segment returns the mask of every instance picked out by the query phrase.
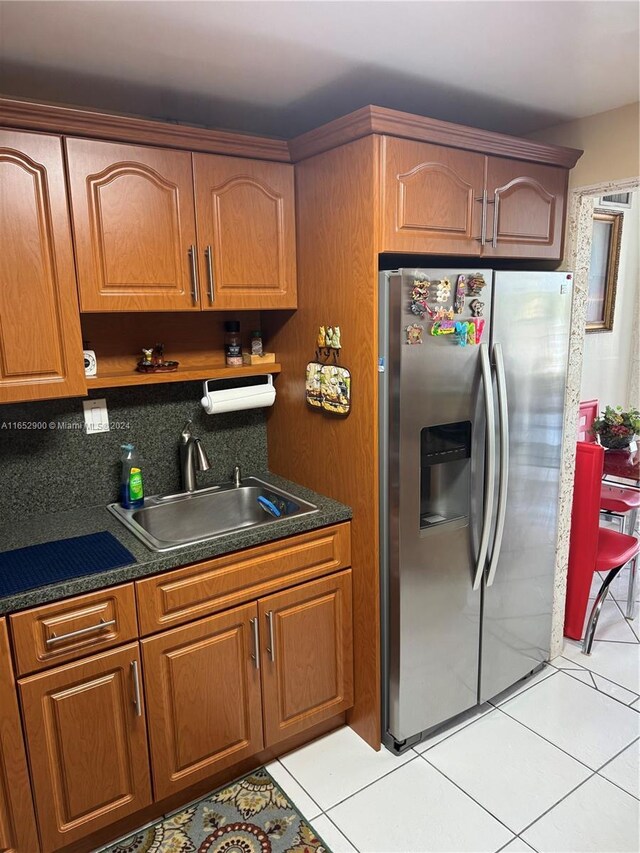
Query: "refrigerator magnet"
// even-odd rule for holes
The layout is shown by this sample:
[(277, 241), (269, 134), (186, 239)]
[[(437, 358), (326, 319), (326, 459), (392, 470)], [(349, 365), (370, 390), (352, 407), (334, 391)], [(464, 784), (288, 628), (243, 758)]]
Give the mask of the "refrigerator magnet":
[(456, 314), (460, 314), (464, 308), (466, 288), (466, 276), (462, 274), (458, 276), (456, 284), (456, 289), (454, 303), (454, 311)]
[(441, 304), (449, 302), (451, 295), (451, 283), (447, 278), (443, 278), (438, 282), (436, 290), (436, 302)]
[(470, 295), (479, 295), (482, 291), (482, 290), (486, 285), (483, 274), (477, 273), (469, 277), (468, 282), (468, 287)]
[(484, 318), (480, 318), (474, 317), (469, 322), (470, 327), (474, 329), (475, 343), (476, 345), (481, 343), (485, 324)]
[(320, 408), (322, 404), (322, 399), (321, 376), (322, 370), (325, 365), (316, 361), (312, 361), (307, 364), (306, 371), (305, 394), (307, 404), (315, 408)]
[(484, 302), (476, 298), (474, 298), (469, 305), (470, 310), (473, 317), (482, 317), (484, 308)]
[(458, 345), (462, 347), (466, 347), (468, 342), (469, 323), (465, 321), (466, 322), (459, 322), (459, 321), (455, 323), (454, 331), (456, 339)]
[(321, 406), (324, 411), (345, 416), (349, 414), (351, 403), (351, 374), (347, 368), (335, 365), (323, 365), (320, 378), (321, 388)]
[(405, 329), (407, 337), (407, 344), (411, 345), (422, 344), (423, 338), (424, 326), (420, 324), (410, 324)]

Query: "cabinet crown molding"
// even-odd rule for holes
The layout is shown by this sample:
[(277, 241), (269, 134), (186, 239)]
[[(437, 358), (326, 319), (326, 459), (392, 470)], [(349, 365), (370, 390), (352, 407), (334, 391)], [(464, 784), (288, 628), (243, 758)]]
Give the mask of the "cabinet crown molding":
[(72, 135), (111, 141), (139, 143), (186, 150), (284, 162), (290, 162), (287, 141), (230, 131), (218, 130), (127, 115), (122, 115), (60, 105), (0, 97), (0, 126), (53, 133)]
[(278, 139), (98, 111), (10, 98), (0, 98), (0, 126), (124, 142), (140, 143), (187, 150), (284, 162), (296, 162), (368, 135), (381, 134), (562, 167), (572, 169), (582, 154), (581, 150), (548, 144), (372, 105), (367, 106), (289, 140)]
[(376, 134), (392, 136), (510, 158), (557, 166), (568, 169), (573, 168), (583, 152), (576, 149), (542, 143), (535, 141), (376, 106), (369, 105), (289, 140), (289, 152), (294, 163), (368, 135)]

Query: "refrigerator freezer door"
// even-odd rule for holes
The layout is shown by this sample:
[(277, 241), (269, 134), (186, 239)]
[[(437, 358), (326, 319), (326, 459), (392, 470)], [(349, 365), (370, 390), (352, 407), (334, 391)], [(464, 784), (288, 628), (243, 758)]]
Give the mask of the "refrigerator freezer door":
[[(572, 277), (569, 273), (495, 272), (492, 320), (492, 362), (499, 370), (500, 354), (494, 344), (500, 344), (504, 363), (508, 436), (508, 457), (507, 486), (501, 549), (493, 558), (492, 578), (486, 580), (483, 608), (480, 702), (491, 698), (526, 675), (549, 657), (557, 532), (558, 492), (568, 351), (572, 285)], [(496, 477), (496, 491), (501, 485)]]
[[(386, 608), (385, 650), (387, 699), (385, 710), (385, 743), (392, 748), (474, 706), (477, 702), (481, 589), (473, 590), (483, 523), (485, 405), (479, 345), (457, 346), (454, 335), (431, 336), (429, 317), (420, 320), (410, 312), (411, 292), (416, 273), (428, 276), (434, 296), (438, 280), (447, 277), (451, 283), (451, 305), (458, 275), (475, 271), (457, 270), (403, 270), (382, 278), (383, 325), (386, 329), (385, 369), (381, 386), (381, 423), (383, 468), (381, 497), (384, 558), (383, 579)], [(423, 343), (410, 345), (407, 327), (417, 323), (424, 326)], [(491, 295), (491, 272), (481, 298), (489, 309)], [(471, 299), (467, 297), (464, 309), (456, 318), (469, 320)], [(485, 317), (484, 342), (489, 343), (490, 317)]]

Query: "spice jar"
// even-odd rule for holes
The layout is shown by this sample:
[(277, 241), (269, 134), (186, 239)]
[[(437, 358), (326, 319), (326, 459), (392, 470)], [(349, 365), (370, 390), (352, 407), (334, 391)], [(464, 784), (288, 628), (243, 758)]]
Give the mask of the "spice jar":
[(226, 365), (232, 367), (242, 366), (243, 362), (242, 357), (240, 330), (240, 323), (237, 321), (227, 321), (225, 324), (225, 357)]
[(255, 330), (251, 332), (251, 354), (261, 356), (263, 353), (263, 349), (262, 334), (260, 330)]

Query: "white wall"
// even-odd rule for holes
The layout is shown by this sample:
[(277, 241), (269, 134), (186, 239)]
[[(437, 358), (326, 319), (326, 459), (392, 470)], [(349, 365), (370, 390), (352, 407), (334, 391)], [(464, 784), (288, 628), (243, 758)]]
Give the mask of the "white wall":
[(634, 336), (640, 334), (640, 318), (637, 314), (640, 269), (640, 194), (637, 190), (632, 195), (632, 209), (624, 211), (624, 217), (613, 331), (587, 333), (585, 337), (581, 390), (581, 400), (598, 399), (602, 409), (606, 404), (640, 408), (640, 402), (637, 398), (637, 383), (632, 375)]

